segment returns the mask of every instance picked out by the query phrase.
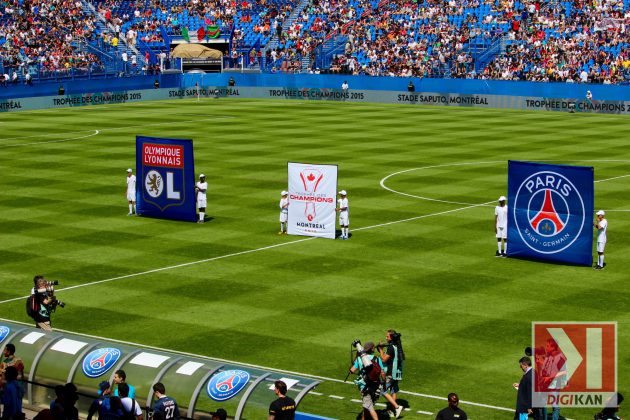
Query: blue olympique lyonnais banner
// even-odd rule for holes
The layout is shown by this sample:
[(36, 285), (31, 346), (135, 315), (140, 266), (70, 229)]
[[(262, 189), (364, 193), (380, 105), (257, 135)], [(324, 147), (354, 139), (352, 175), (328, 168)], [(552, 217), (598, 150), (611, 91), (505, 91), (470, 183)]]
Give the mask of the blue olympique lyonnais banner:
[(594, 171), (592, 167), (544, 164), (518, 161), (508, 161), (508, 256), (531, 258), (583, 265), (592, 265), (592, 225), (594, 205)]
[(196, 222), (196, 207), (194, 161), (192, 140), (160, 138), (136, 136), (136, 167), (138, 192), (137, 197), (137, 213), (142, 216), (155, 217)]

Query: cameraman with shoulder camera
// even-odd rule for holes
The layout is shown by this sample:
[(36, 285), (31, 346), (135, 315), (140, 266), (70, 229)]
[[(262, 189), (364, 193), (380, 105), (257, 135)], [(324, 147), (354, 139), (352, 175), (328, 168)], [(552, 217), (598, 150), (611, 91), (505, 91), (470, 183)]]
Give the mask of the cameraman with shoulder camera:
[(362, 395), (362, 419), (365, 420), (365, 413), (368, 412), (372, 420), (378, 420), (378, 416), (375, 410), (374, 405), (380, 394), (382, 382), (382, 374), (384, 370), (380, 359), (374, 356), (374, 343), (368, 341), (363, 348), (359, 340), (355, 340), (352, 345), (357, 351), (357, 357), (352, 367), (350, 367), (350, 373), (359, 373), (355, 381)]
[(64, 306), (63, 302), (58, 301), (54, 295), (54, 285), (59, 283), (55, 281), (51, 282), (45, 280), (43, 275), (36, 275), (33, 280), (34, 284), (31, 294), (28, 298), (26, 304), (26, 310), (28, 315), (35, 321), (36, 327), (45, 331), (52, 331), (51, 322), (51, 313), (55, 310), (57, 306)]
[[(384, 396), (391, 405), (394, 410), (394, 415), (397, 419), (405, 408), (396, 403), (396, 394), (399, 390), (399, 382), (402, 378), (403, 362), (405, 357), (401, 341), (401, 334), (392, 329), (387, 331), (386, 337), (387, 343), (382, 345), (379, 341), (378, 347), (381, 358), (385, 364), (386, 382)], [(384, 347), (386, 348), (384, 352)]]

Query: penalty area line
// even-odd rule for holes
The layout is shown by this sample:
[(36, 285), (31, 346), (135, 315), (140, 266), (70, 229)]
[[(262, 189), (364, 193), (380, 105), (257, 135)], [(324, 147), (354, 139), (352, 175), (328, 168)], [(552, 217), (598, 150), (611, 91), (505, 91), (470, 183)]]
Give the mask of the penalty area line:
[[(121, 344), (133, 346), (141, 348), (159, 351), (164, 351), (180, 355), (229, 364), (236, 364), (257, 369), (268, 370), (279, 373), (301, 376), (332, 382), (350, 385), (356, 387), (355, 382), (347, 382), (343, 380), (305, 373), (279, 369), (253, 364), (240, 362), (226, 359), (212, 357), (186, 352), (171, 349), (163, 348), (127, 341), (89, 334), (80, 333), (63, 329), (55, 328), (55, 331), (73, 334), (78, 336), (101, 340), (106, 340)], [(485, 408), (503, 411), (514, 412), (514, 409), (462, 400), (459, 403)], [(437, 396), (409, 391), (401, 390), (398, 392), (419, 397), (447, 401), (446, 397)], [(0, 321), (11, 322), (27, 326), (32, 326), (32, 324), (20, 321), (16, 321), (0, 317)], [(320, 393), (315, 393), (315, 395), (325, 395)], [(332, 397), (345, 398), (337, 396), (330, 396)]]

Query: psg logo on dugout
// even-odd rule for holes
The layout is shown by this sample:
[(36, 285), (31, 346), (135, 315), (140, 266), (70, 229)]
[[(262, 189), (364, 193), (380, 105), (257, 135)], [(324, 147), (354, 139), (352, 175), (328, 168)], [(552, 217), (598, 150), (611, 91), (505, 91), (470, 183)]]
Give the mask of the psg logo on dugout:
[(241, 370), (227, 370), (219, 373), (211, 378), (207, 385), (207, 393), (214, 401), (225, 401), (230, 399), (240, 392), (250, 380), (250, 375), (248, 372)]
[(10, 331), (10, 329), (9, 328), (4, 326), (0, 326), (0, 342), (4, 341), (5, 338), (9, 335)]
[(120, 357), (122, 353), (118, 348), (107, 348), (100, 348), (89, 353), (84, 359), (82, 365), (83, 372), (87, 377), (94, 378), (101, 376), (114, 366)]

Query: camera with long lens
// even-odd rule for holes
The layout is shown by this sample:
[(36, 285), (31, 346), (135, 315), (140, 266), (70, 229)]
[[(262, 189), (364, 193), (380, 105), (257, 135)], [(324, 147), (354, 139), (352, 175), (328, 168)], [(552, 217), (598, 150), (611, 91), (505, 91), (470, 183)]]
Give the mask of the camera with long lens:
[(48, 297), (50, 300), (50, 309), (53, 313), (57, 307), (65, 308), (65, 302), (58, 300), (54, 294), (54, 286), (59, 285), (59, 281), (55, 280), (54, 281), (38, 280), (36, 286), (35, 293), (44, 297)]
[(363, 369), (367, 371), (367, 370), (371, 369), (372, 362), (371, 358), (370, 358), (362, 345), (360, 340), (359, 339), (355, 339), (351, 344), (354, 349), (355, 349), (357, 353), (357, 357), (360, 357), (363, 365)]
[(379, 365), (374, 363), (368, 353), (362, 345), (360, 340), (356, 339), (351, 343), (352, 347), (356, 350), (357, 356), (361, 358), (362, 367), (360, 374), (367, 386), (364, 390), (364, 392), (368, 392), (372, 394), (377, 398), (380, 393), (380, 384), (381, 370)]
[(49, 296), (55, 295), (54, 294), (54, 286), (59, 285), (59, 282), (55, 280), (53, 281), (39, 280), (37, 283), (36, 288), (37, 286), (36, 292), (39, 294), (45, 294)]

